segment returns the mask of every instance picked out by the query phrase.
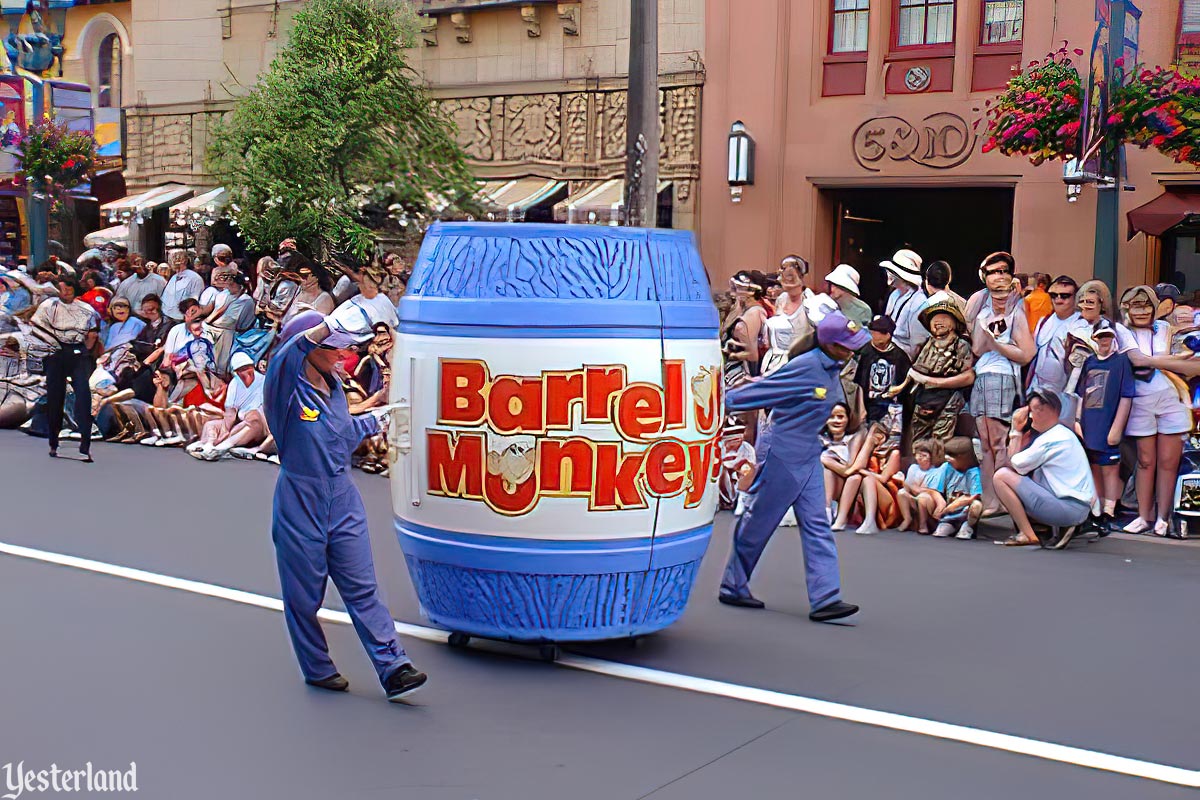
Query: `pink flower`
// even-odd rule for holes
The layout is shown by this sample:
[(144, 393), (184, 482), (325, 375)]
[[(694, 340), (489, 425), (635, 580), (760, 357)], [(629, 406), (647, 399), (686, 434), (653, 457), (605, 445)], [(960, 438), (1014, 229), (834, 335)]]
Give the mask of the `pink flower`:
[(1038, 134), (1036, 130), (1031, 129), (1025, 132), (1024, 138), (1028, 140), (1032, 140), (1036, 139)]
[(1107, 122), (1108, 126), (1114, 126), (1120, 124), (1123, 120), (1122, 116), (1118, 113), (1114, 113), (1108, 117)]
[(1122, 68), (1125, 64), (1125, 60), (1123, 56), (1117, 58), (1113, 63), (1113, 67)]

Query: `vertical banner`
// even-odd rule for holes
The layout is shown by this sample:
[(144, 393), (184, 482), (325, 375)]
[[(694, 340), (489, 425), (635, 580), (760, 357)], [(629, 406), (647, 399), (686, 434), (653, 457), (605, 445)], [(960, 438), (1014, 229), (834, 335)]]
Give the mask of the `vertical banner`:
[(0, 179), (10, 180), (18, 170), (19, 145), (27, 123), (25, 99), (25, 80), (22, 76), (0, 75)]

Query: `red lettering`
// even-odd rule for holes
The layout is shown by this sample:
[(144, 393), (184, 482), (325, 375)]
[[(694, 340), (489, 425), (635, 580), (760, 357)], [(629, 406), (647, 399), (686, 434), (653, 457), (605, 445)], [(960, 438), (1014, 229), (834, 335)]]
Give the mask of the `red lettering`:
[(586, 496), (591, 492), (593, 481), (593, 450), (589, 440), (575, 438), (566, 440), (552, 439), (544, 439), (539, 442), (538, 467), (540, 471), (541, 493), (549, 495), (575, 495)]
[(483, 499), (484, 446), (485, 434), (464, 433), (456, 436), (446, 431), (429, 430), (427, 434), (428, 454), (428, 487), (431, 494), (472, 499)]
[(463, 361), (442, 359), (439, 364), (440, 372), (440, 389), (439, 422), (457, 425), (479, 425), (484, 422), (486, 411), (486, 404), (483, 392), (487, 384), (489, 375), (486, 364), (480, 361)]
[(485, 499), (489, 507), (501, 514), (508, 516), (519, 516), (529, 513), (537, 503), (539, 497), (537, 473), (535, 469), (526, 480), (513, 486), (511, 492), (504, 476), (488, 470), (485, 477)]
[(617, 407), (614, 422), (619, 433), (625, 438), (637, 441), (644, 441), (650, 437), (662, 433), (664, 428), (663, 406), (664, 402), (662, 390), (650, 384), (642, 383), (635, 383), (629, 385), (619, 396), (616, 402)]
[(680, 442), (673, 440), (662, 440), (649, 447), (645, 455), (645, 473), (646, 483), (651, 493), (659, 497), (670, 497), (682, 491), (684, 486), (684, 479), (688, 472), (687, 465), (687, 452)]
[(572, 428), (572, 410), (575, 405), (583, 402), (584, 394), (584, 373), (580, 371), (566, 373), (548, 373), (545, 378), (546, 427), (551, 430), (556, 429), (568, 430)]
[(510, 376), (500, 376), (493, 383), (488, 394), (488, 413), (492, 429), (507, 436), (516, 433), (542, 433), (542, 381), (538, 378), (517, 378)]
[(644, 454), (640, 452), (622, 454), (622, 446), (618, 443), (605, 442), (596, 444), (596, 472), (592, 494), (591, 510), (616, 510), (630, 508), (646, 508), (647, 504), (638, 487), (637, 482)]
[(685, 385), (685, 362), (680, 360), (663, 360), (663, 383), (666, 402), (665, 405), (666, 429), (683, 428), (686, 424)]
[(625, 386), (625, 367), (619, 366), (597, 367), (589, 365), (586, 369), (586, 386), (584, 422), (609, 422), (609, 398)]

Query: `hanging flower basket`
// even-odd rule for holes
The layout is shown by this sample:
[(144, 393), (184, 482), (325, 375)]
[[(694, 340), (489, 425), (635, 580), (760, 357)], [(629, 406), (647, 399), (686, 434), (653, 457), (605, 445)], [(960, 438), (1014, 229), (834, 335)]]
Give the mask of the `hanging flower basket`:
[[(1081, 105), (1083, 92), (1079, 73), (1072, 63), (1069, 52), (1065, 46), (1043, 60), (1032, 62), (1022, 74), (1012, 79), (1003, 93), (988, 105), (988, 134), (982, 149), (984, 153), (995, 149), (1007, 156), (1027, 156), (1036, 165), (1048, 160), (1065, 160), (1074, 156), (1078, 151)], [(1075, 55), (1082, 55), (1082, 50), (1074, 50)]]
[(87, 181), (94, 168), (96, 156), (96, 141), (91, 135), (69, 130), (65, 124), (56, 122), (48, 116), (43, 120), (28, 127), (19, 143), (20, 154), (18, 158), (20, 170), (15, 177), (15, 183), (28, 183), (35, 193), (43, 194), (52, 200), (52, 208), (60, 207), (63, 194)]
[(1160, 67), (1138, 71), (1112, 90), (1109, 115), (1104, 127), (1114, 139), (1146, 149), (1153, 147), (1177, 162), (1200, 165), (1200, 79), (1181, 75), (1174, 71)]

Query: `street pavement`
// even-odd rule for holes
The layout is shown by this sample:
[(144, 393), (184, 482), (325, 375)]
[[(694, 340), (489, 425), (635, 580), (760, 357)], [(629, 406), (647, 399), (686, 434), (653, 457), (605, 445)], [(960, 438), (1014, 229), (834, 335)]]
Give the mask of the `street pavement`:
[[(0, 765), (24, 761), (27, 768), (137, 765), (140, 795), (153, 798), (231, 797), (464, 799), (791, 798), (808, 794), (833, 798), (1160, 798), (1193, 796), (1186, 788), (1040, 758), (542, 663), (523, 647), (460, 651), (411, 637), (404, 644), (431, 681), (409, 706), (387, 705), (350, 626), (326, 623), (333, 657), (353, 685), (348, 697), (309, 689), (299, 679), (279, 612), (35, 560), (0, 554), (0, 585), (8, 611), (0, 622), (5, 681)], [(617, 642), (570, 647), (572, 654), (965, 726), (1194, 770), (1200, 767), (1195, 745), (1200, 638), (1194, 636), (1200, 545), (1109, 539), (1060, 553), (888, 533), (872, 537), (839, 534), (845, 598), (864, 607), (854, 627), (810, 624), (796, 529), (781, 529), (767, 551), (753, 586), (766, 611), (721, 607), (714, 598), (729, 544), (729, 516), (722, 515), (688, 611), (680, 624), (636, 644)], [(279, 597), (268, 525), (275, 466), (244, 462), (203, 463), (163, 449), (98, 445), (95, 465), (46, 458), (44, 441), (0, 431), (0, 542)], [(360, 473), (384, 595), (396, 620), (424, 624), (393, 534), (387, 480)]]

